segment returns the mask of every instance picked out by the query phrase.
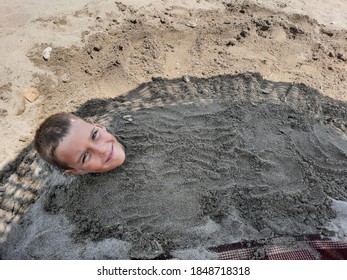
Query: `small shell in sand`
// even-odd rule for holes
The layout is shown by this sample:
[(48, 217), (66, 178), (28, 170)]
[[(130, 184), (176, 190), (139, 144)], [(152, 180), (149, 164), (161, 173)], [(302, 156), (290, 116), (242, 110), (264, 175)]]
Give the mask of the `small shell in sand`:
[(52, 50), (52, 47), (47, 47), (47, 49), (46, 47), (42, 53), (42, 55), (45, 61), (48, 61), (50, 59), (50, 55)]

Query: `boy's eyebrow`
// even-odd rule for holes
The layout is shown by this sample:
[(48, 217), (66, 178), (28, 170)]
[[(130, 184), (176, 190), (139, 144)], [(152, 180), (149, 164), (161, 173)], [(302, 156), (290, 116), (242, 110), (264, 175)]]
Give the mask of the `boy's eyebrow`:
[[(77, 162), (78, 165), (83, 157), (84, 153), (84, 152), (82, 152)], [(90, 138), (92, 138), (94, 131), (94, 127), (93, 127), (90, 134)]]

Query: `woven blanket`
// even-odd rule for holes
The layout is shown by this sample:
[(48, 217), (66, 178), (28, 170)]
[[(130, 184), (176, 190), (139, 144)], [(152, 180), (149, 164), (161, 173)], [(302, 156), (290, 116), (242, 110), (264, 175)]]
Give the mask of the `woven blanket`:
[(323, 260), (343, 260), (347, 259), (347, 241), (336, 241), (325, 239), (315, 236), (306, 236), (304, 237), (296, 237), (294, 241), (290, 245), (276, 244), (275, 243), (269, 244), (269, 241), (263, 242), (265, 241), (241, 242), (212, 248), (213, 251), (217, 252), (219, 260), (247, 260), (251, 259), (274, 260), (314, 260), (318, 259)]

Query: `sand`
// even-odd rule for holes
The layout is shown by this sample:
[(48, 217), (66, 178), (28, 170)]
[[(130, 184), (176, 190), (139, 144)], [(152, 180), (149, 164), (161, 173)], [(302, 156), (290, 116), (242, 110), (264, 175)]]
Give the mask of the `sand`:
[[(323, 4), (312, 13), (312, 2), (302, 1), (295, 5), (288, 1), (266, 1), (266, 7), (253, 5), (256, 1), (236, 1), (224, 4), (217, 1), (142, 1), (104, 2), (78, 1), (72, 6), (65, 5), (20, 17), (13, 29), (5, 25), (8, 19), (1, 21), (4, 44), (11, 46), (20, 38), (27, 43), (16, 50), (25, 55), (20, 64), (14, 64), (15, 51), (7, 56), (1, 89), (1, 121), (5, 137), (1, 140), (2, 156), (0, 226), (0, 257), (4, 259), (149, 259), (168, 253), (177, 258), (216, 258), (215, 254), (207, 248), (240, 241), (281, 237), (282, 243), (289, 244), (292, 236), (315, 234), (335, 239), (346, 239), (346, 159), (347, 153), (346, 130), (346, 19), (335, 9), (320, 10)], [(32, 150), (30, 143), (37, 125), (47, 116), (57, 111), (74, 111), (80, 116), (102, 122), (117, 135), (127, 148), (127, 160), (123, 167), (108, 173), (80, 177), (67, 176), (43, 163)], [(42, 59), (42, 51), (49, 46), (53, 48), (49, 60)], [(341, 8), (345, 5), (344, 1), (338, 1)]]

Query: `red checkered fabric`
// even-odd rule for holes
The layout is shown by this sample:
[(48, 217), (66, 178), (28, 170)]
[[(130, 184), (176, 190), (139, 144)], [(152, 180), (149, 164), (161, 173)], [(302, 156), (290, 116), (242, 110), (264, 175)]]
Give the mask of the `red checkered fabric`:
[(306, 241), (301, 237), (290, 246), (274, 244), (269, 244), (269, 241), (240, 243), (220, 246), (211, 249), (217, 253), (220, 260), (247, 260), (251, 259), (276, 260), (297, 260), (336, 259), (343, 260), (347, 259), (347, 241), (336, 241), (321, 239), (312, 239), (312, 237), (305, 237)]

